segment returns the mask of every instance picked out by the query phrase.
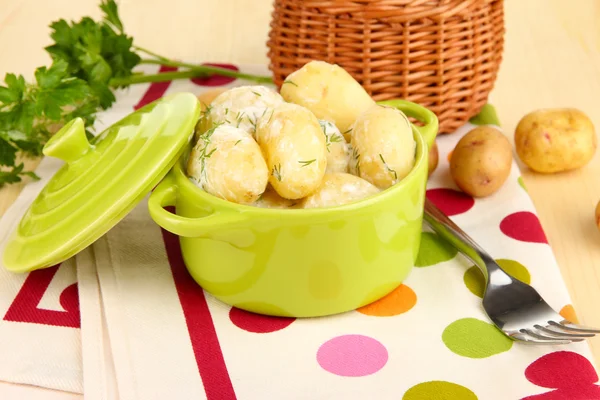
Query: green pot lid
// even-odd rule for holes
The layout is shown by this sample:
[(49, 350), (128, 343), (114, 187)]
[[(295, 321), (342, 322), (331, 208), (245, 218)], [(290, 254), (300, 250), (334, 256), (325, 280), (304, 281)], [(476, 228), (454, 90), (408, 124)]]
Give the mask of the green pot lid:
[(177, 93), (162, 98), (141, 108), (110, 127), (88, 142), (83, 121), (78, 118), (69, 122), (47, 142), (43, 150), (45, 155), (62, 159), (66, 162), (42, 190), (25, 214), (5, 247), (3, 261), (6, 268), (14, 272), (24, 272), (47, 267), (57, 264), (75, 255), (102, 236), (125, 216), (159, 183), (181, 155), (188, 144), (201, 111), (198, 99), (192, 93)]

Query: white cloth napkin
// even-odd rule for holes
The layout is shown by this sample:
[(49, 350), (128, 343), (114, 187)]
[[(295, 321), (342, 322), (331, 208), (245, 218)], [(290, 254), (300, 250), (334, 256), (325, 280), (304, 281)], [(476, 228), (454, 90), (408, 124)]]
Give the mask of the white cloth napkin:
[[(4, 268), (0, 259), (0, 380), (33, 385), (77, 393), (82, 393), (82, 369), (80, 335), (80, 320), (75, 266), (73, 258), (57, 266), (24, 274), (11, 273)], [(15, 203), (9, 208), (0, 221), (0, 254), (11, 234), (19, 222), (21, 217), (48, 180), (60, 166), (60, 162), (52, 159), (44, 159), (36, 170), (42, 180), (27, 185)]]
[[(149, 217), (145, 201), (93, 246), (94, 261), (78, 259), (78, 268), (96, 267), (120, 399), (334, 399), (365, 398), (414, 400), (439, 398), (461, 400), (484, 399), (595, 399), (597, 377), (586, 342), (567, 346), (528, 346), (509, 342), (490, 325), (477, 294), (478, 276), (462, 256), (457, 256), (431, 233), (424, 233), (422, 257), (404, 285), (383, 300), (361, 310), (330, 317), (298, 320), (260, 316), (233, 309), (205, 293), (186, 272), (176, 236), (160, 229)], [(468, 124), (457, 133), (438, 138), (440, 165), (428, 184), (428, 196), (451, 214), (453, 219), (494, 256), (533, 284), (558, 311), (569, 312), (570, 300), (552, 253), (546, 241), (525, 188), (518, 185), (519, 172), (515, 163), (503, 189), (495, 196), (475, 201), (460, 194), (448, 176), (447, 156), (460, 137), (475, 126)], [(200, 93), (207, 89), (188, 82), (175, 82), (162, 92), (185, 91)]]

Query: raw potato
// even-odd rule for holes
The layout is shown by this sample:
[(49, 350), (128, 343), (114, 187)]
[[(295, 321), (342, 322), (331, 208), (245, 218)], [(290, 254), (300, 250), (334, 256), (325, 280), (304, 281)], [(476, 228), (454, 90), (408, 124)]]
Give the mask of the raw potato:
[(431, 175), (436, 169), (438, 165), (439, 161), (439, 153), (437, 143), (435, 140), (432, 146), (429, 151), (428, 162), (428, 176), (432, 176)]
[(326, 173), (341, 172), (348, 172), (350, 155), (350, 147), (343, 136), (334, 124), (328, 121), (321, 120), (319, 122), (326, 138), (327, 156), (327, 166)]
[(195, 184), (214, 196), (233, 202), (241, 204), (250, 204), (256, 201), (265, 190), (267, 185), (269, 171), (260, 148), (251, 135), (242, 129), (226, 125), (221, 125), (209, 130), (200, 136), (190, 155), (188, 162), (188, 175)]
[(515, 145), (518, 156), (528, 167), (537, 172), (544, 173), (555, 173), (577, 169), (587, 164), (593, 157), (597, 147), (597, 139), (594, 127), (587, 115), (576, 109), (562, 108), (560, 109), (542, 109), (529, 113), (520, 120), (515, 132)]
[(291, 103), (283, 103), (276, 108), (259, 122), (256, 137), (266, 160), (270, 173), (269, 182), (280, 196), (289, 199), (298, 199), (309, 195), (319, 187), (327, 166), (327, 159), (326, 140), (318, 120), (307, 108)]
[(271, 185), (268, 185), (266, 190), (260, 197), (253, 205), (257, 207), (266, 208), (281, 208), (279, 209), (291, 208), (296, 205), (296, 201), (284, 198), (278, 195)]
[(600, 228), (600, 201), (599, 201), (596, 208), (595, 213), (596, 223), (598, 227), (599, 230)]
[(346, 173), (329, 173), (325, 175), (321, 184), (317, 191), (303, 200), (300, 205), (301, 208), (320, 208), (337, 206), (346, 204), (361, 200), (369, 196), (379, 193), (379, 189), (367, 181), (356, 176)]
[(374, 105), (359, 116), (354, 125), (351, 140), (352, 154), (350, 167), (352, 173), (368, 181), (381, 189), (385, 189), (399, 182), (410, 172), (414, 165), (416, 144), (413, 135), (412, 127), (407, 117), (399, 109), (378, 105)]
[(314, 113), (318, 119), (327, 120), (335, 124), (348, 140), (348, 130), (359, 115), (376, 103), (365, 90), (349, 73), (339, 66), (322, 61), (311, 61), (289, 75), (281, 86), (280, 93), (286, 101), (304, 106)]
[(452, 153), (450, 161), (450, 172), (454, 181), (461, 190), (474, 197), (486, 197), (497, 191), (504, 183), (510, 173), (512, 162), (512, 150), (510, 142), (499, 130), (489, 126), (481, 126), (473, 129), (460, 139)]
[(275, 107), (285, 102), (280, 94), (264, 86), (257, 85), (255, 86), (242, 86), (232, 88), (220, 94), (211, 102), (208, 112), (204, 112), (202, 126), (205, 130), (211, 128), (216, 124), (224, 124), (240, 128), (254, 135), (260, 118), (265, 116)]

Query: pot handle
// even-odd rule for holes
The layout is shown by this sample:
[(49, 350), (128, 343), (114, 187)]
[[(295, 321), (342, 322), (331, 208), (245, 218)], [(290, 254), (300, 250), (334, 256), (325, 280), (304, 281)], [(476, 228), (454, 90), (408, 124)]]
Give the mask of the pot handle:
[(430, 110), (415, 103), (399, 99), (392, 99), (394, 100), (379, 101), (377, 104), (394, 107), (404, 112), (407, 116), (415, 118), (424, 123), (424, 126), (414, 126), (424, 139), (430, 149), (438, 132), (439, 123), (437, 116)]
[(239, 214), (231, 212), (215, 212), (204, 217), (194, 218), (183, 217), (172, 213), (164, 209), (165, 206), (175, 206), (177, 198), (178, 188), (172, 173), (169, 173), (154, 190), (150, 196), (148, 202), (148, 208), (152, 219), (162, 227), (172, 233), (182, 237), (200, 237), (205, 236), (210, 233), (236, 224), (242, 221)]

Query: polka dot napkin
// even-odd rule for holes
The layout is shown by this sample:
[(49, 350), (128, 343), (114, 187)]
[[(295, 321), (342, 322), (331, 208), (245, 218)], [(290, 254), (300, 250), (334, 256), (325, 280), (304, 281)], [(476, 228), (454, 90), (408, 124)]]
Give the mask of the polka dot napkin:
[[(509, 341), (490, 323), (482, 308), (483, 277), (475, 267), (431, 231), (423, 231), (421, 253), (408, 279), (387, 297), (352, 312), (324, 318), (302, 319), (267, 317), (232, 308), (212, 298), (194, 283), (184, 266), (177, 237), (159, 228), (149, 217), (144, 202), (106, 235), (77, 258), (77, 268), (97, 272), (97, 278), (80, 282), (80, 295), (90, 296), (81, 302), (84, 375), (87, 367), (101, 371), (103, 380), (114, 382), (120, 397), (130, 399), (401, 399), (405, 400), (430, 399), (461, 400), (488, 399), (600, 399), (600, 388), (587, 343), (564, 346), (527, 346)], [(440, 164), (428, 183), (427, 196), (496, 258), (501, 265), (518, 278), (535, 286), (552, 306), (571, 319), (576, 318), (558, 268), (515, 164), (503, 189), (491, 197), (476, 200), (459, 192), (449, 177), (447, 159), (458, 139), (475, 125), (469, 123), (454, 134), (439, 137)], [(202, 92), (216, 85), (234, 86), (248, 83), (219, 78), (148, 85), (137, 102), (129, 94), (118, 102), (119, 113), (140, 106), (167, 93), (181, 91)], [(96, 343), (104, 327), (108, 337), (101, 342), (110, 348), (110, 369), (100, 361), (103, 352), (87, 350)], [(472, 122), (498, 125), (493, 108), (489, 106)], [(85, 395), (101, 397), (90, 373), (90, 380), (84, 382)], [(86, 314), (102, 308), (104, 318), (86, 318)], [(247, 68), (250, 72), (265, 73), (265, 68)]]

